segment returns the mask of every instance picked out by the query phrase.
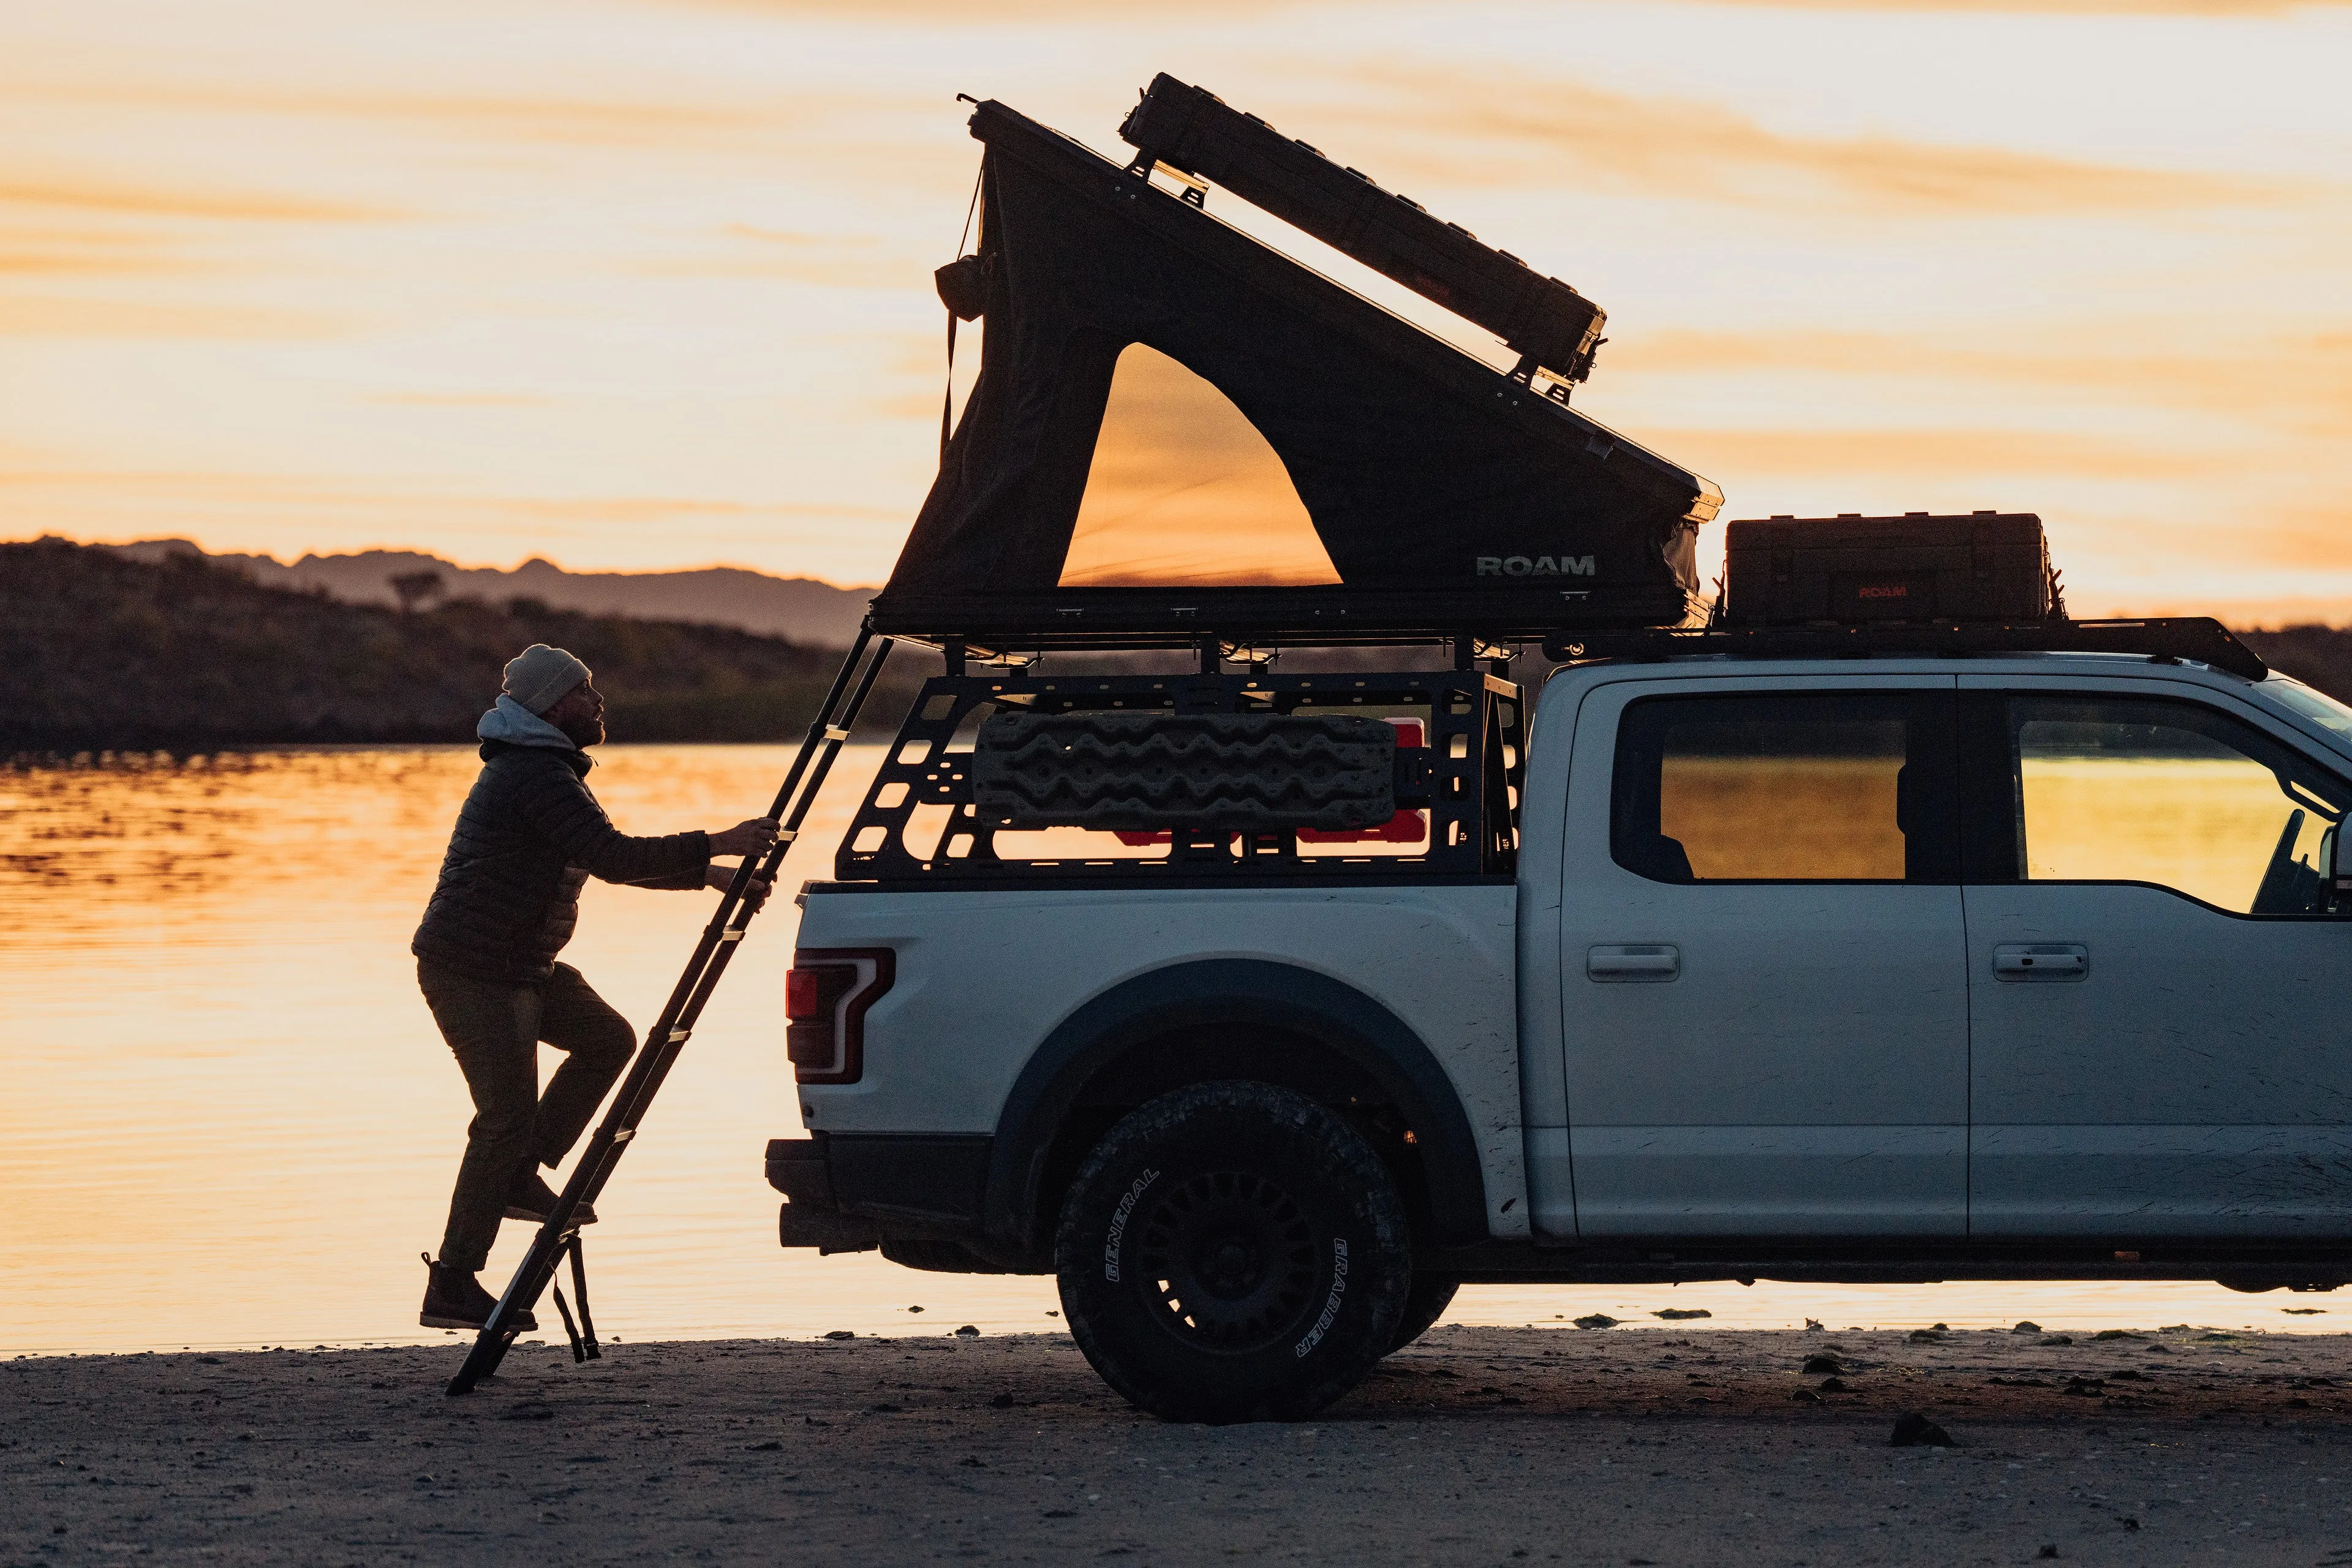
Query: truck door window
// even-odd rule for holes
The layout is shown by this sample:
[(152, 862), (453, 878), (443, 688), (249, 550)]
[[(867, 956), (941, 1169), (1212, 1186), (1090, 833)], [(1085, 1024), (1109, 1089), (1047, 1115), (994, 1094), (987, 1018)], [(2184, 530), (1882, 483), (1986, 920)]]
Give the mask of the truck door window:
[(1644, 699), (1628, 706), (1620, 726), (1612, 812), (1612, 854), (1620, 866), (1658, 881), (1957, 881), (1957, 841), (1949, 700), (1932, 694), (1840, 691), (1798, 694)]
[(2151, 882), (2241, 915), (2322, 913), (2321, 875), (2327, 839), (2347, 797), (2344, 786), (2283, 745), (2223, 713), (2191, 703), (2140, 698), (2012, 696), (2008, 702), (2020, 880)]

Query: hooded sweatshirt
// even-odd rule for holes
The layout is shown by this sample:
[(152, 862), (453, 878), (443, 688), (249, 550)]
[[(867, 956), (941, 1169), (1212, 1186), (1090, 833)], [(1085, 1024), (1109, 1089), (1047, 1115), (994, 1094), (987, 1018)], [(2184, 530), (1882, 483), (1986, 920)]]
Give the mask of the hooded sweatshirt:
[(590, 876), (614, 883), (684, 889), (702, 887), (709, 860), (709, 836), (698, 831), (657, 837), (630, 837), (615, 828), (584, 783), (592, 762), (559, 728), (503, 695), (477, 725), (484, 766), (458, 816), (438, 881), (411, 946), (418, 958), (471, 979), (523, 985), (545, 981), (577, 924), (579, 891)]

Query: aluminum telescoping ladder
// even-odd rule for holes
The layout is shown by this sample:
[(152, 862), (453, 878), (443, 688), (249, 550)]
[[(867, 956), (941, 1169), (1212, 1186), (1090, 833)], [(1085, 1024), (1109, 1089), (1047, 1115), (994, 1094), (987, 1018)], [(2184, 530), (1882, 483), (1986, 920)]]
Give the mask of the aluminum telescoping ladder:
[(578, 1361), (600, 1354), (587, 1310), (584, 1268), (573, 1214), (600, 1195), (729, 964), (756, 911), (744, 896), (755, 877), (772, 886), (893, 646), (893, 638), (876, 637), (869, 626), (860, 629), (808, 731), (768, 815), (780, 823), (780, 837), (763, 857), (745, 857), (659, 1016), (638, 1049), (617, 1095), (446, 1393), (462, 1395), (496, 1371), (519, 1331), (511, 1326), (551, 1284), (560, 1262), (569, 1253), (585, 1335), (574, 1330), (559, 1289), (557, 1300)]

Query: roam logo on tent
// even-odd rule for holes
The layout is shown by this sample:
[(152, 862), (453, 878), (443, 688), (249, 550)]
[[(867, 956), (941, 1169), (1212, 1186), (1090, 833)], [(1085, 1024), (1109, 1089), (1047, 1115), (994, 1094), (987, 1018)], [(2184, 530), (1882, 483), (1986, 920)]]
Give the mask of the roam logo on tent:
[(1591, 577), (1596, 574), (1595, 558), (1591, 553), (1580, 556), (1479, 556), (1475, 558), (1475, 574), (1479, 576), (1500, 575), (1513, 577), (1577, 576)]

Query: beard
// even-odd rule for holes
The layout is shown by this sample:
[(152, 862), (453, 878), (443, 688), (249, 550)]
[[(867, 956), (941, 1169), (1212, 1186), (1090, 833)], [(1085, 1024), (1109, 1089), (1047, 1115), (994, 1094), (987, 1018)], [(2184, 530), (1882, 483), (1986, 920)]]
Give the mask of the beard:
[(607, 736), (602, 718), (590, 717), (567, 722), (559, 726), (574, 745), (583, 750), (604, 742)]

